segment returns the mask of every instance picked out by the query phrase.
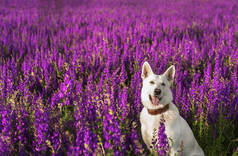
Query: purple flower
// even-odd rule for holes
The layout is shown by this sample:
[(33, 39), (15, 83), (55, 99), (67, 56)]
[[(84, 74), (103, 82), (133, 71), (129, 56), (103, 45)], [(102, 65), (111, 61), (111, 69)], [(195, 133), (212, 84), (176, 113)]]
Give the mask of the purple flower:
[(36, 108), (35, 113), (35, 123), (34, 121), (35, 131), (36, 132), (35, 134), (34, 147), (36, 152), (45, 152), (47, 148), (47, 142), (46, 142), (49, 137), (48, 135), (49, 131), (49, 127), (48, 122), (49, 112), (45, 109), (42, 106), (42, 102), (41, 97), (40, 97), (36, 99), (36, 104), (38, 108)]
[(11, 144), (12, 140), (11, 138), (12, 132), (11, 121), (11, 117), (10, 112), (11, 108), (9, 107), (6, 109), (1, 111), (2, 116), (1, 123), (2, 127), (3, 125), (3, 129), (1, 130), (0, 137), (1, 137), (0, 142), (0, 148), (1, 146), (0, 151), (2, 153), (10, 153), (11, 151)]
[(168, 140), (167, 136), (165, 132), (165, 121), (162, 116), (160, 123), (160, 125), (158, 129), (158, 138), (157, 151), (160, 156), (165, 156), (167, 155), (169, 151), (169, 147)]

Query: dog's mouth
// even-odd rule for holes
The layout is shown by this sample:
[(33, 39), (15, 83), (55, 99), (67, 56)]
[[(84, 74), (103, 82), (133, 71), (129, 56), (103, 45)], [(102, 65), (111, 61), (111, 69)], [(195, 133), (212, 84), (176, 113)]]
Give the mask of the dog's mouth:
[(159, 104), (162, 99), (162, 97), (158, 98), (160, 97), (154, 96), (149, 95), (149, 98), (152, 104), (153, 105), (158, 106)]

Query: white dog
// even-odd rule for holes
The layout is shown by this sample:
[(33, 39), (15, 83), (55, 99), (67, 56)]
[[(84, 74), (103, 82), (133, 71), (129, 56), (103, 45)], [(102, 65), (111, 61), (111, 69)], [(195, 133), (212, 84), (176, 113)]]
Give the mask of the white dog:
[[(179, 151), (184, 156), (205, 156), (203, 151), (197, 142), (193, 134), (193, 133), (188, 124), (179, 114), (177, 107), (173, 103), (173, 98), (172, 93), (170, 87), (172, 85), (175, 73), (175, 66), (170, 66), (164, 74), (158, 75), (154, 74), (148, 62), (144, 62), (142, 69), (142, 75), (143, 84), (141, 93), (141, 97), (142, 103), (144, 107), (140, 115), (141, 129), (142, 137), (144, 141), (148, 148), (152, 151), (150, 147), (152, 140), (154, 129), (158, 129), (161, 120), (162, 114), (165, 121), (165, 133), (167, 136), (169, 142), (170, 152), (170, 156), (178, 155)], [(181, 143), (183, 148), (181, 150)]]

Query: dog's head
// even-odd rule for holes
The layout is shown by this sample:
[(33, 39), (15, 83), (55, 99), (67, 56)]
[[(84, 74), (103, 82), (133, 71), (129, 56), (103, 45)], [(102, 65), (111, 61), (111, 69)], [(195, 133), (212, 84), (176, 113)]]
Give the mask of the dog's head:
[(142, 69), (142, 73), (141, 75), (143, 82), (142, 90), (141, 91), (141, 97), (142, 103), (146, 108), (151, 109), (156, 109), (164, 107), (164, 105), (169, 104), (173, 99), (172, 93), (170, 88), (173, 82), (175, 73), (175, 68), (173, 65), (168, 68), (162, 75), (157, 75), (154, 73), (153, 72), (148, 62), (144, 62)]

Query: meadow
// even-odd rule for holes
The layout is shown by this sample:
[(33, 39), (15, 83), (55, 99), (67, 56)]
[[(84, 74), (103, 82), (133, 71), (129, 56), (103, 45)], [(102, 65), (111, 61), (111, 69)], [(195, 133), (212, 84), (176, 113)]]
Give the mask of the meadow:
[(64, 0), (53, 1), (21, 0), (10, 3), (2, 1), (0, 7), (0, 155), (150, 155), (141, 137), (139, 117), (140, 112), (143, 107), (140, 100), (141, 88), (141, 70), (143, 62), (148, 61), (155, 73), (162, 74), (171, 64), (175, 65), (176, 71), (174, 84), (172, 88), (175, 104), (179, 109), (180, 114), (186, 119), (194, 133), (195, 137), (207, 156), (238, 156), (238, 1), (214, 0), (183, 0), (179, 1), (171, 0), (150, 0), (146, 1), (140, 0), (114, 1), (110, 0), (100, 1), (92, 0), (88, 1)]

